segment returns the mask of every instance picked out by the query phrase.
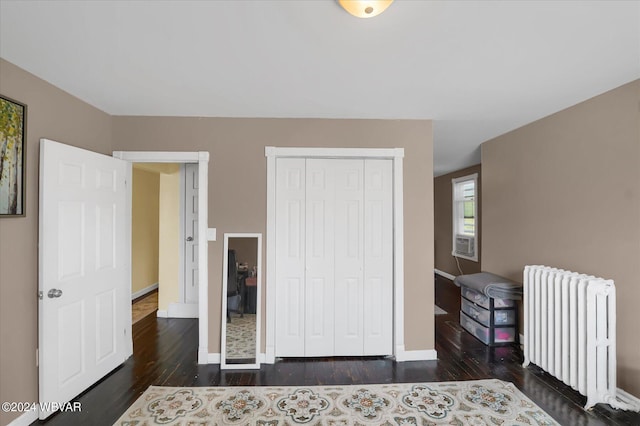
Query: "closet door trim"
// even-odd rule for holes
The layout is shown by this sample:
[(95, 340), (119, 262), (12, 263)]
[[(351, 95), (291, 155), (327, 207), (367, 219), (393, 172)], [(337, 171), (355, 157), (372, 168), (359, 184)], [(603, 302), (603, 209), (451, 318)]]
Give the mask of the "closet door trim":
[(267, 146), (264, 153), (267, 158), (267, 225), (266, 242), (267, 246), (266, 259), (266, 334), (265, 363), (275, 363), (276, 308), (277, 290), (275, 273), (276, 259), (276, 158), (329, 158), (352, 159), (389, 159), (393, 161), (393, 251), (394, 296), (393, 353), (397, 361), (405, 361), (404, 338), (404, 251), (403, 228), (403, 168), (404, 148), (379, 149), (375, 148), (314, 148), (292, 147), (277, 147)]

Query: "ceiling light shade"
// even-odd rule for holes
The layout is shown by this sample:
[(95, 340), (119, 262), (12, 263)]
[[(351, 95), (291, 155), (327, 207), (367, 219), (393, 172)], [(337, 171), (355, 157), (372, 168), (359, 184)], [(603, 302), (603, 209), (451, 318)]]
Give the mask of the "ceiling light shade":
[(338, 0), (339, 4), (349, 13), (354, 16), (361, 18), (370, 18), (378, 15), (385, 11), (394, 0)]

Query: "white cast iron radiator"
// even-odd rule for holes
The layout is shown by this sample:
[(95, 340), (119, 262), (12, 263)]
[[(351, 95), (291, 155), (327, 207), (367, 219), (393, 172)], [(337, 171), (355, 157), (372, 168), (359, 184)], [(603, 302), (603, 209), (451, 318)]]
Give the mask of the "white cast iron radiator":
[(636, 411), (640, 409), (633, 402), (623, 401), (616, 397), (616, 295), (613, 281), (545, 266), (526, 266), (524, 270), (524, 368), (532, 362), (587, 397), (586, 410), (598, 403), (606, 403), (616, 408)]

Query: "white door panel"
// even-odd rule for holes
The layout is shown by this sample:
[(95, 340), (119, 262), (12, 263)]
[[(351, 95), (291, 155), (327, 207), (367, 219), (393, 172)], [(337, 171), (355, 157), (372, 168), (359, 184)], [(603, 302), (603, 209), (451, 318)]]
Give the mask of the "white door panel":
[[(72, 302), (58, 308), (58, 320), (56, 326), (59, 330), (57, 346), (65, 349), (66, 354), (58, 360), (58, 375), (59, 385), (64, 386), (75, 379), (82, 379), (81, 375), (86, 371), (86, 360), (85, 323), (84, 319), (86, 310), (84, 300)], [(46, 363), (40, 367), (42, 368), (49, 367)]]
[(197, 304), (199, 299), (198, 268), (198, 168), (198, 164), (193, 164), (189, 163), (184, 165), (185, 169), (185, 186), (184, 191), (185, 219), (185, 239), (184, 243), (185, 265), (184, 290), (184, 303)]
[(96, 328), (95, 332), (96, 338), (96, 362), (100, 364), (107, 361), (111, 355), (114, 355), (118, 347), (116, 340), (116, 336), (117, 318), (118, 314), (117, 309), (117, 295), (115, 289), (111, 289), (101, 293), (96, 296), (96, 303), (94, 308), (96, 321)]
[(116, 206), (112, 204), (97, 203), (96, 208), (96, 216), (95, 220), (96, 226), (96, 270), (112, 269), (116, 267), (115, 262), (116, 237), (115, 233), (116, 223)]
[[(93, 384), (124, 361), (131, 336), (125, 335), (132, 319), (128, 316), (130, 299), (129, 267), (126, 235), (126, 198), (125, 181), (130, 165), (124, 161), (43, 139), (40, 151), (40, 170), (39, 289), (41, 293), (39, 304), (39, 379), (40, 401), (69, 401)], [(45, 418), (52, 413), (41, 411), (40, 418)]]
[(335, 174), (333, 168), (333, 161), (321, 159), (307, 159), (306, 164), (306, 266), (305, 283), (306, 287), (305, 308), (305, 322), (306, 326), (305, 339), (305, 356), (328, 356), (333, 354), (334, 338), (334, 317), (333, 312), (334, 290), (334, 196)]
[(363, 238), (364, 162), (363, 160), (333, 160), (336, 175), (335, 194), (335, 234), (336, 238), (335, 251), (335, 355), (363, 355), (363, 260), (364, 255)]
[(276, 329), (275, 356), (304, 356), (305, 346), (304, 338), (305, 326), (305, 208), (305, 159), (277, 159), (276, 202), (278, 209), (276, 221), (276, 245), (278, 253), (276, 263)]
[(393, 311), (392, 307), (393, 293), (393, 214), (392, 206), (393, 200), (393, 184), (392, 162), (388, 160), (377, 160), (372, 159), (364, 161), (364, 180), (365, 184), (364, 199), (364, 306), (366, 307), (364, 317), (364, 355), (389, 355), (393, 353), (392, 341)]
[(304, 322), (300, 322), (300, 318), (304, 318), (304, 282), (297, 278), (290, 278), (285, 281), (285, 284), (282, 289), (282, 303), (284, 304), (281, 308), (284, 319), (280, 324), (285, 324), (279, 329), (283, 334), (283, 340), (290, 341), (302, 342), (299, 346), (291, 350), (292, 353), (298, 353), (303, 355), (305, 353), (297, 351), (304, 350)]

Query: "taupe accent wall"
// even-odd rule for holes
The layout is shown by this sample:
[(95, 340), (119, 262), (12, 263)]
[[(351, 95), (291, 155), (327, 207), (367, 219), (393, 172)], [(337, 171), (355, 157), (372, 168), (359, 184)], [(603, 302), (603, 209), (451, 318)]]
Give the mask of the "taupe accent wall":
[(483, 247), (483, 269), (521, 281), (523, 268), (527, 264), (542, 264), (580, 272), (615, 280), (617, 291), (617, 315), (618, 387), (640, 397), (640, 345), (638, 337), (638, 308), (640, 301), (640, 136), (640, 79), (482, 144)]
[[(209, 226), (217, 228), (218, 241), (209, 244), (209, 353), (215, 353), (220, 351), (220, 321), (223, 249), (223, 234), (230, 232), (254, 232), (263, 234), (263, 265), (266, 265), (266, 167), (265, 146), (404, 148), (405, 300), (405, 350), (423, 350), (434, 349), (433, 276), (422, 271), (433, 271), (433, 187), (432, 126), (430, 120), (371, 120), (293, 119), (208, 118), (158, 117), (114, 117), (113, 150), (198, 151), (209, 151), (211, 156), (209, 167)], [(264, 283), (264, 267), (262, 273)]]
[[(0, 93), (27, 105), (26, 182), (26, 216), (22, 218), (0, 218), (0, 401), (38, 401), (38, 371), (36, 365), (38, 265), (37, 260), (38, 218), (39, 139), (43, 137), (105, 154), (111, 154), (111, 117), (61, 90), (4, 60), (0, 59)], [(18, 417), (18, 413), (0, 413), (0, 424), (4, 425)]]
[(439, 270), (456, 276), (461, 274), (452, 253), (453, 244), (452, 235), (453, 231), (452, 184), (452, 179), (478, 173), (476, 193), (477, 204), (478, 258), (477, 262), (465, 259), (459, 258), (460, 268), (464, 274), (476, 273), (481, 271), (482, 249), (481, 251), (482, 233), (481, 219), (482, 197), (481, 185), (482, 179), (480, 164), (434, 178), (434, 224), (435, 246), (435, 268)]
[[(114, 150), (207, 151), (211, 153), (209, 168), (209, 226), (217, 228), (219, 237), (225, 232), (266, 232), (266, 168), (264, 146), (348, 147), (405, 147), (404, 176), (405, 265), (405, 350), (425, 350), (434, 349), (433, 276), (421, 272), (433, 270), (433, 190), (432, 125), (429, 120), (353, 120), (112, 117), (0, 58), (0, 93), (28, 105), (26, 159), (26, 218), (0, 219), (0, 342), (0, 401), (38, 401), (38, 370), (36, 366), (37, 328), (37, 275), (39, 138), (43, 137), (108, 155)], [(223, 243), (221, 237), (210, 245), (209, 268), (210, 352), (219, 352), (222, 257)], [(19, 413), (0, 413), (0, 424), (9, 424)]]
[(236, 260), (239, 264), (243, 263), (247, 263), (250, 272), (253, 267), (257, 267), (257, 253), (258, 251), (257, 238), (238, 238), (234, 237), (229, 239), (229, 249), (232, 249), (236, 251)]

